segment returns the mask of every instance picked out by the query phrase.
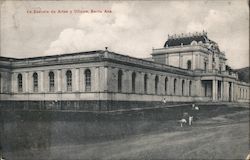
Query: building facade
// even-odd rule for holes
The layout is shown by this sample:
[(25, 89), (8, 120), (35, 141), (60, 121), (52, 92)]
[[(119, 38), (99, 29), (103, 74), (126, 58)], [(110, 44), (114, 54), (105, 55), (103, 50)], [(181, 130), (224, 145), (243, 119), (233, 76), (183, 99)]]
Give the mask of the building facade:
[(238, 76), (226, 64), (225, 54), (221, 52), (217, 44), (208, 38), (206, 32), (201, 33), (187, 34), (169, 36), (163, 48), (153, 49), (152, 56), (152, 60), (139, 59), (111, 52), (107, 50), (101, 50), (68, 54), (18, 59), (14, 58), (0, 57), (0, 96), (1, 100), (0, 104), (2, 108), (39, 109), (44, 109), (97, 110), (111, 110), (138, 107), (144, 107), (162, 104), (163, 98), (169, 103), (200, 102), (249, 102), (249, 84), (238, 80)]

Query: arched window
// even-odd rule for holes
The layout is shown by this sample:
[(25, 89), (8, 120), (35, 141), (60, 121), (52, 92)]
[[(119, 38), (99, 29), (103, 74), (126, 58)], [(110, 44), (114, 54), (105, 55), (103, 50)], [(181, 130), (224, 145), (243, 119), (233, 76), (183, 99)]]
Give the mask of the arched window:
[(222, 71), (222, 65), (219, 65), (219, 72), (221, 75)]
[(122, 92), (122, 77), (123, 73), (122, 70), (119, 70), (118, 73), (118, 92)]
[(204, 62), (204, 71), (207, 71), (207, 62)]
[(165, 94), (167, 94), (168, 82), (168, 78), (166, 76), (165, 81)]
[(49, 72), (49, 90), (50, 92), (54, 92), (55, 81), (54, 80), (54, 74), (51, 70), (51, 72)]
[(147, 80), (148, 78), (146, 73), (144, 76), (144, 93), (147, 93)]
[(189, 84), (189, 96), (191, 96), (191, 95), (192, 91), (191, 93), (192, 89), (192, 81), (190, 81)]
[(85, 72), (85, 91), (91, 91), (91, 73), (90, 69), (86, 69)]
[(18, 74), (18, 78), (17, 76), (18, 80), (18, 92), (22, 92), (23, 91), (22, 78), (22, 74)]
[(174, 79), (174, 93), (176, 96), (176, 89), (177, 83), (177, 79)]
[(187, 63), (187, 69), (190, 70), (191, 70), (191, 64), (192, 66), (191, 60), (188, 60)]
[(66, 87), (67, 91), (72, 91), (72, 73), (69, 69), (66, 73)]
[(136, 73), (134, 71), (132, 74), (132, 93), (135, 93), (135, 89), (136, 85), (135, 87), (136, 81)]
[(184, 95), (185, 89), (185, 82), (186, 81), (182, 80), (182, 95)]
[(158, 87), (159, 79), (157, 75), (155, 78), (155, 94), (159, 93), (158, 92)]
[(35, 71), (35, 73), (33, 73), (33, 90), (34, 92), (38, 92), (38, 75)]

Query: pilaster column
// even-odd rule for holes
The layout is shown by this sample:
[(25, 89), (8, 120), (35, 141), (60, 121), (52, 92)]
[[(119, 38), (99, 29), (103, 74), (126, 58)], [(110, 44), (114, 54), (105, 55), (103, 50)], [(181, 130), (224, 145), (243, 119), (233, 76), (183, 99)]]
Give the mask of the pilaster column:
[(91, 79), (93, 79), (95, 87), (94, 91), (99, 92), (100, 92), (100, 75), (99, 77), (100, 71), (99, 70), (100, 68), (99, 67), (95, 67), (93, 77), (91, 74)]
[(167, 76), (161, 75), (159, 76), (159, 80), (158, 91), (159, 95), (165, 95), (165, 77)]
[(44, 82), (45, 80), (44, 75), (44, 71), (40, 71), (39, 73), (39, 77), (40, 81), (39, 82), (40, 88), (40, 92), (44, 92)]
[(195, 69), (198, 69), (199, 65), (198, 67), (198, 54), (195, 54), (195, 59), (194, 63), (195, 65)]
[(108, 91), (108, 67), (104, 67), (104, 76), (103, 83), (104, 81), (103, 85), (104, 91)]
[[(11, 86), (11, 92), (13, 93), (17, 91), (16, 88), (15, 84), (17, 84), (15, 73), (12, 73), (11, 76), (11, 83), (12, 81)], [(0, 76), (1, 80), (0, 81), (1, 85), (0, 83), (1, 88), (0, 89), (0, 93), (3, 91), (1, 90), (3, 87), (2, 83), (3, 84), (2, 80), (3, 82), (3, 78), (1, 77)]]
[(75, 77), (74, 75), (75, 84), (74, 91), (79, 92), (79, 68), (76, 68), (75, 71)]
[(170, 95), (174, 95), (174, 81), (175, 77), (170, 77), (172, 76), (169, 77), (168, 90), (169, 90), (168, 93)]
[(166, 64), (169, 65), (169, 55), (167, 53), (166, 58)]
[(25, 81), (24, 80), (25, 84), (25, 92), (28, 93), (29, 91), (29, 74), (30, 73), (26, 72), (25, 72), (24, 76), (25, 75), (24, 79)]
[(150, 94), (154, 94), (154, 78), (155, 76), (153, 74), (149, 73), (148, 75), (147, 88), (148, 86), (147, 91), (147, 93)]
[(221, 81), (221, 90), (220, 94), (221, 100), (223, 100), (223, 96), (224, 88), (224, 84), (223, 83), (225, 82)]
[(185, 94), (183, 95), (189, 96), (189, 80), (186, 80), (185, 78)]
[(223, 83), (223, 97), (224, 101), (228, 101), (228, 83), (229, 82), (225, 81)]
[(60, 68), (58, 71), (57, 69), (57, 79), (56, 77), (57, 83), (57, 91), (60, 92), (62, 91), (62, 72)]
[(195, 60), (195, 56), (193, 52), (192, 54), (192, 59), (191, 63), (192, 61), (191, 65), (192, 64), (191, 68), (192, 70), (197, 69), (195, 67), (196, 65)]
[(181, 54), (179, 57), (179, 67), (182, 68), (183, 66), (183, 56)]
[(230, 89), (231, 95), (231, 101), (234, 101), (234, 84), (235, 83), (231, 82), (231, 91)]
[(80, 92), (84, 92), (85, 90), (85, 88), (83, 86), (85, 81), (84, 77), (85, 78), (84, 72), (84, 68), (79, 68), (79, 90)]
[(218, 81), (217, 80), (213, 80), (212, 87), (212, 100), (215, 101), (217, 100), (217, 95)]
[[(123, 92), (132, 93), (132, 75), (133, 71), (127, 70), (123, 70), (122, 83), (122, 90)], [(135, 94), (136, 92), (136, 80), (135, 82)], [(135, 79), (136, 79), (138, 75), (137, 76), (137, 72), (136, 75)]]
[[(34, 83), (33, 76), (34, 72), (28, 72), (28, 92), (30, 93), (34, 92)], [(39, 86), (39, 82), (38, 80), (38, 84)], [(38, 90), (39, 92), (39, 87)]]

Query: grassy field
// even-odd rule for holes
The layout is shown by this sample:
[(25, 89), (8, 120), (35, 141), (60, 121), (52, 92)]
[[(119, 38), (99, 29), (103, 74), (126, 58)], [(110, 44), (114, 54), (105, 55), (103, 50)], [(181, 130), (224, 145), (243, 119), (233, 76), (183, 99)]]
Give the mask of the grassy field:
[(66, 112), (34, 111), (30, 112), (26, 111), (1, 111), (1, 143), (2, 152), (7, 159), (21, 159), (25, 160), (32, 159), (113, 159), (244, 159), (248, 153), (249, 149), (249, 112), (247, 106), (241, 105), (216, 105), (200, 105), (200, 110), (197, 114), (198, 119), (191, 127), (187, 126), (181, 128), (177, 121), (182, 117), (183, 112), (191, 112), (191, 106), (180, 106), (172, 108), (150, 109), (147, 110), (105, 113), (77, 112)]

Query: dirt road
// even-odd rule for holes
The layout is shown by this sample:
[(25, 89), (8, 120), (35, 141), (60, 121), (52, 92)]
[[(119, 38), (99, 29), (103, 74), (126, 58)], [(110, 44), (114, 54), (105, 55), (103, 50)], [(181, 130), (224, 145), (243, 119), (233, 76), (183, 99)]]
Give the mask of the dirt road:
[(191, 127), (176, 128), (178, 130), (171, 132), (167, 132), (165, 128), (163, 128), (154, 132), (126, 137), (124, 139), (107, 141), (81, 145), (74, 145), (54, 146), (44, 150), (39, 149), (19, 151), (8, 155), (14, 159), (56, 159), (96, 159), (244, 159), (249, 151), (249, 111), (241, 111), (234, 113), (226, 114), (198, 121)]

